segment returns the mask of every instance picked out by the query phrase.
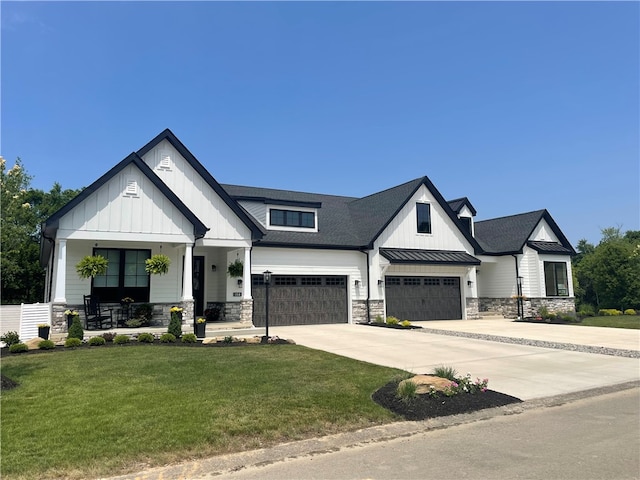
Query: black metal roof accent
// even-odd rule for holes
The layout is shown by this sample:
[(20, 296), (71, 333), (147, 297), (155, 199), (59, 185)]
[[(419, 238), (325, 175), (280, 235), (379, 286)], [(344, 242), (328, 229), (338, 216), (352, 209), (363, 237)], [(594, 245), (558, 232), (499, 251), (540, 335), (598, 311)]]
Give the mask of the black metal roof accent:
[[(84, 189), (75, 197), (45, 220), (42, 224), (43, 237), (54, 238), (60, 219), (74, 208), (84, 201), (106, 183), (129, 165), (134, 164), (163, 194), (189, 221), (194, 226), (194, 234), (196, 238), (203, 237), (209, 229), (177, 196), (153, 171), (135, 152), (133, 152), (90, 185)], [(48, 255), (44, 250), (50, 248), (49, 243), (41, 242), (41, 266), (46, 267)]]
[(482, 261), (463, 251), (422, 250), (410, 249), (380, 248), (380, 254), (393, 264), (427, 264), (432, 265), (436, 264), (441, 265), (480, 265)]
[(559, 242), (536, 241), (528, 241), (527, 244), (528, 246), (541, 253), (550, 254), (555, 254), (570, 255), (574, 253), (571, 250), (563, 246)]
[(476, 216), (477, 212), (467, 197), (464, 197), (456, 199), (450, 200), (447, 202), (453, 211), (457, 214), (459, 214), (463, 207), (466, 206), (468, 207), (472, 214), (472, 216)]
[(474, 225), (475, 236), (482, 249), (482, 254), (491, 255), (521, 254), (526, 243), (541, 220), (545, 220), (562, 245), (568, 250), (570, 255), (575, 255), (575, 251), (547, 210), (543, 209), (535, 211), (477, 222)]
[(253, 240), (261, 238), (265, 233), (249, 214), (233, 199), (229, 195), (208, 171), (175, 135), (167, 128), (144, 146), (136, 152), (141, 158), (162, 141), (166, 139), (222, 199), (251, 231)]

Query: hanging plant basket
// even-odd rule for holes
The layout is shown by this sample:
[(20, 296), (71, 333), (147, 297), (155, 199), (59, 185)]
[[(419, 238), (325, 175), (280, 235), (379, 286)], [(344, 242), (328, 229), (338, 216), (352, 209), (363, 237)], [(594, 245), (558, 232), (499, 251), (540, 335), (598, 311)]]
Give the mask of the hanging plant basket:
[(85, 279), (92, 278), (98, 275), (104, 275), (107, 271), (109, 261), (100, 255), (94, 256), (85, 256), (76, 266), (76, 271), (79, 277)]
[(243, 262), (238, 259), (235, 260), (235, 261), (229, 264), (227, 272), (230, 277), (242, 277), (243, 275)]
[(162, 254), (155, 254), (145, 261), (146, 266), (145, 267), (146, 272), (153, 275), (162, 275), (168, 273), (169, 267), (171, 262), (170, 258), (166, 255)]

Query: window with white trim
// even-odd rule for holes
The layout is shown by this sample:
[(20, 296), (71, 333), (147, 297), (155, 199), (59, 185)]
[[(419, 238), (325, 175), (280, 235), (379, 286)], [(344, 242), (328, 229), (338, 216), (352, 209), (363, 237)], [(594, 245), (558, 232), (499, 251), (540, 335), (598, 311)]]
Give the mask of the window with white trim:
[(292, 227), (315, 229), (315, 212), (277, 209), (269, 209), (269, 222), (270, 226)]
[(566, 262), (544, 262), (544, 272), (545, 280), (546, 296), (569, 296), (567, 268)]
[(426, 203), (416, 203), (417, 221), (417, 233), (424, 233), (428, 234), (432, 233), (431, 220), (430, 204)]

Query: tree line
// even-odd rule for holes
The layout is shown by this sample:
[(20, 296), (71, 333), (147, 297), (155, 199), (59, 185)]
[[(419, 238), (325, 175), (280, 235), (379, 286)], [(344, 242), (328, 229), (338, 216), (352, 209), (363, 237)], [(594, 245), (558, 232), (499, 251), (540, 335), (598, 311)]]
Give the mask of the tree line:
[[(64, 189), (57, 181), (48, 192), (31, 188), (31, 177), (24, 168), (22, 161), (18, 158), (12, 168), (7, 171), (5, 160), (0, 156), (0, 189), (2, 214), (0, 218), (0, 240), (1, 304), (33, 303), (44, 301), (45, 273), (39, 262), (41, 225), (48, 217), (83, 190)], [(622, 233), (621, 228), (610, 227), (601, 230), (602, 238), (598, 245), (594, 245), (583, 239), (578, 242), (576, 249), (578, 253), (572, 260), (574, 289), (578, 309), (591, 309), (597, 312), (600, 308), (633, 309), (640, 310), (640, 231), (629, 231)]]

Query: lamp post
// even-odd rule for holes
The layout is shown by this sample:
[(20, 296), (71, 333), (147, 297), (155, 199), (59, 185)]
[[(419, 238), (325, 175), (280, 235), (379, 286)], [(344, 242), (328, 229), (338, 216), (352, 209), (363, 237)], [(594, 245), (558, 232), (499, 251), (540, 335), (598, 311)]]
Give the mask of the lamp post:
[(265, 341), (268, 342), (269, 336), (269, 290), (271, 279), (271, 274), (273, 273), (267, 270), (263, 272), (263, 278), (266, 290), (266, 294), (265, 317)]
[(517, 301), (518, 319), (523, 319), (524, 315), (524, 308), (522, 294), (523, 291), (522, 286), (523, 277), (518, 275), (517, 280)]

